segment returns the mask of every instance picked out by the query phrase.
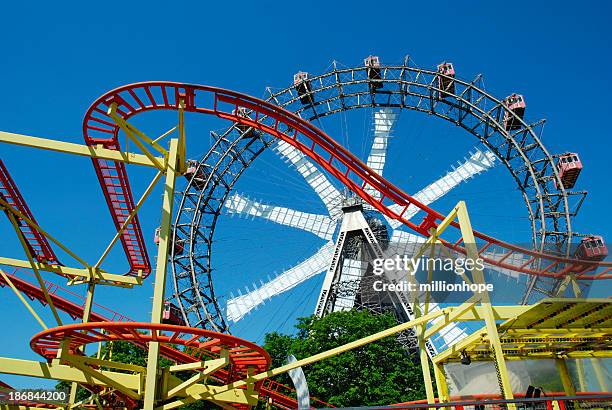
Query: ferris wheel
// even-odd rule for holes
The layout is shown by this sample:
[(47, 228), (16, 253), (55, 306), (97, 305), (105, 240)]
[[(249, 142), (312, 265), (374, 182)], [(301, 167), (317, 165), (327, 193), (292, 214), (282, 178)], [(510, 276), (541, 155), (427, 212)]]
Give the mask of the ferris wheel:
[[(189, 182), (182, 195), (174, 226), (174, 249), (171, 254), (175, 292), (173, 299), (189, 325), (224, 331), (270, 299), (276, 298), (316, 276), (328, 272), (333, 264), (343, 226), (355, 195), (334, 185), (330, 173), (287, 142), (273, 138), (245, 124), (237, 123), (231, 127), (212, 134), (212, 146), (203, 157), (190, 163)], [(573, 189), (582, 166), (576, 153), (551, 154), (540, 141), (544, 120), (529, 122), (524, 95), (514, 93), (505, 98), (496, 98), (485, 91), (482, 76), (466, 81), (460, 79), (452, 63), (444, 62), (431, 69), (420, 69), (407, 57), (402, 64), (384, 65), (377, 56), (369, 56), (361, 66), (341, 68), (336, 62), (324, 74), (296, 73), (291, 86), (278, 90), (268, 89), (268, 101), (325, 130), (327, 120), (335, 119), (341, 125), (336, 128), (347, 135), (347, 115), (355, 111), (364, 111), (368, 114), (371, 133), (363, 140), (369, 142), (362, 159), (371, 170), (383, 177), (387, 174), (391, 142), (405, 112), (420, 113), (447, 120), (477, 138), (472, 149), (457, 153), (457, 162), (440, 177), (432, 178), (411, 196), (425, 206), (432, 205), (479, 175), (501, 168), (511, 179), (524, 202), (531, 249), (563, 256), (572, 256), (571, 241), (577, 234), (571, 224), (587, 193)], [(302, 231), (304, 235), (316, 237), (320, 243), (317, 248), (272, 278), (265, 272), (253, 280), (260, 284), (237, 292), (226, 297), (222, 304), (215, 292), (215, 233), (221, 221), (231, 216), (268, 221), (277, 227), (280, 236), (284, 230)], [(324, 212), (310, 212), (235, 189), (247, 170), (258, 165), (257, 158), (268, 152), (273, 153), (287, 169), (306, 183), (312, 196), (323, 205)], [(370, 229), (376, 237), (395, 246), (423, 242), (425, 237), (412, 231), (399, 221), (381, 213), (366, 203), (359, 203), (364, 218), (363, 230)], [(554, 295), (560, 287), (560, 279), (544, 275), (527, 275), (520, 299), (524, 304), (545, 295)], [(524, 255), (497, 255), (489, 249), (489, 257), (501, 266), (490, 266), (500, 275), (519, 277), (523, 268), (534, 266), (534, 260)], [(338, 269), (347, 278), (360, 278), (367, 268), (362, 257), (345, 254)], [(409, 206), (402, 215), (420, 226), (425, 223), (418, 207)], [(339, 297), (333, 310), (348, 309), (355, 306), (355, 295), (348, 298)], [(465, 334), (463, 329), (450, 329), (448, 344)], [(382, 193), (370, 185), (364, 188), (373, 197), (383, 202)], [(248, 119), (253, 114), (241, 106), (235, 114)], [(401, 206), (396, 204), (388, 207), (399, 214)], [(596, 241), (602, 238), (586, 236), (583, 241)], [(344, 135), (343, 145), (350, 144), (350, 136)]]

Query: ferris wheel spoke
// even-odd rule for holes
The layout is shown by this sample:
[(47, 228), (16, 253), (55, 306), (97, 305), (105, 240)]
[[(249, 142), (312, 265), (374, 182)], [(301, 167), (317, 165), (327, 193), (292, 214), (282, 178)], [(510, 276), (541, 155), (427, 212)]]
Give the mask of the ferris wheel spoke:
[[(382, 108), (374, 113), (374, 136), (372, 146), (367, 161), (367, 165), (378, 174), (382, 176), (386, 160), (388, 145), (388, 141), (391, 136), (392, 129), (399, 115), (390, 108)], [(366, 186), (365, 190), (378, 199), (380, 198), (380, 193), (372, 187)]]
[(325, 175), (316, 167), (312, 163), (304, 154), (286, 142), (280, 141), (273, 146), (273, 150), (282, 158), (299, 172), (323, 202), (329, 213), (332, 218), (337, 218), (341, 213), (341, 205), (342, 195), (340, 191), (334, 187)]
[(336, 227), (336, 222), (327, 216), (299, 211), (284, 207), (265, 204), (259, 201), (253, 200), (234, 192), (226, 201), (224, 205), (225, 210), (230, 214), (235, 214), (243, 216), (251, 216), (261, 218), (282, 225), (294, 228), (314, 234), (325, 240), (331, 239)]
[[(426, 205), (431, 204), (445, 195), (457, 186), (479, 174), (486, 171), (494, 166), (496, 158), (495, 154), (488, 150), (483, 151), (478, 149), (473, 153), (455, 168), (455, 167), (443, 177), (435, 181), (416, 193), (413, 197), (417, 200)], [(419, 212), (418, 208), (414, 206), (410, 206), (404, 214), (404, 218), (409, 219)], [(402, 224), (398, 221), (386, 217), (390, 225), (395, 229), (399, 228)], [(388, 208), (397, 212), (401, 212), (402, 208), (398, 205), (393, 205)]]
[(227, 318), (232, 321), (237, 322), (258, 306), (275, 296), (285, 292), (295, 287), (306, 280), (326, 270), (332, 257), (334, 246), (334, 241), (329, 241), (311, 256), (299, 264), (278, 275), (278, 276), (257, 288), (237, 297), (231, 297), (228, 301), (226, 310)]

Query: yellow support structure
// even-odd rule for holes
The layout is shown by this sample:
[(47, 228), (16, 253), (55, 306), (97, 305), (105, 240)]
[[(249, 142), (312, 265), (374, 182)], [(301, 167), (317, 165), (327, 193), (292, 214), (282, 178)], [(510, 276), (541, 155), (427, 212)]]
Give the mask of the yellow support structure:
[[(115, 274), (111, 274), (100, 269), (86, 268), (76, 268), (59, 265), (52, 265), (35, 261), (34, 266), (40, 271), (54, 273), (59, 275), (72, 277), (74, 281), (83, 281), (83, 283), (88, 283), (93, 280), (101, 284), (107, 284), (115, 286), (131, 287), (142, 284), (142, 278), (136, 277), (126, 276)], [(4, 265), (18, 268), (31, 269), (30, 262), (14, 258), (0, 257), (0, 265)]]
[(438, 363), (434, 363), (433, 366), (439, 402), (448, 402), (450, 398), (446, 377), (446, 373), (443, 364)]
[(57, 152), (71, 154), (93, 158), (104, 159), (137, 165), (152, 167), (157, 167), (156, 162), (163, 162), (164, 157), (156, 157), (154, 162), (145, 155), (118, 151), (104, 148), (100, 146), (98, 147), (92, 147), (85, 145), (54, 140), (0, 131), (0, 142), (11, 143), (11, 144)]
[[(481, 295), (481, 302), (484, 309), (484, 316), (487, 331), (492, 350), (501, 393), (503, 398), (510, 400), (514, 397), (500, 341), (495, 317), (492, 310), (488, 292), (484, 291)], [(467, 212), (467, 208), (464, 201), (460, 201), (456, 208), (462, 237), (466, 252), (468, 258), (474, 261), (478, 259), (479, 255), (471, 223)], [(472, 271), (472, 277), (475, 283), (481, 284), (485, 283), (482, 269), (474, 268)]]
[[(170, 146), (168, 158), (168, 165), (162, 203), (162, 219), (160, 229), (160, 240), (158, 250), (155, 278), (153, 302), (152, 308), (151, 323), (158, 324), (162, 321), (163, 308), (167, 270), (167, 265), (171, 240), (171, 234), (175, 184), (179, 162), (179, 140), (173, 138), (170, 142)], [(151, 342), (149, 346), (147, 366), (147, 375), (145, 384), (144, 407), (145, 410), (154, 410), (156, 401), (159, 396), (158, 385), (159, 369), (158, 365), (159, 359), (159, 343), (155, 342)]]
[(568, 369), (567, 364), (564, 358), (557, 358), (555, 361), (557, 366), (564, 390), (567, 396), (576, 396), (576, 390)]
[(51, 310), (56, 321), (58, 325), (62, 325), (61, 319), (48, 293), (48, 290), (36, 266), (34, 258), (26, 240), (23, 234), (19, 228), (19, 226), (14, 214), (7, 215), (11, 223), (27, 256), (30, 265), (29, 268), (31, 268), (35, 274), (41, 290), (43, 292), (45, 300)]

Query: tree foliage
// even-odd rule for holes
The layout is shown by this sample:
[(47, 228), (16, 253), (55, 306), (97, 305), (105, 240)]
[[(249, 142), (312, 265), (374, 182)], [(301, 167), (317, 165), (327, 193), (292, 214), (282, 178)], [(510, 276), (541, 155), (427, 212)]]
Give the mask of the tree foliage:
[[(413, 356), (406, 351), (394, 337), (389, 337), (309, 366), (304, 369), (308, 383), (310, 394), (335, 406), (382, 405), (425, 398), (425, 393), (420, 365)], [(274, 332), (266, 335), (264, 347), (271, 355), (274, 367), (285, 364), (288, 355), (292, 354), (300, 359), (328, 350), (384, 330), (397, 324), (392, 315), (375, 315), (365, 311), (353, 311), (331, 313), (320, 319), (313, 317), (301, 318), (296, 326), (298, 332), (294, 335), (285, 335)], [(291, 384), (285, 375), (281, 382)]]

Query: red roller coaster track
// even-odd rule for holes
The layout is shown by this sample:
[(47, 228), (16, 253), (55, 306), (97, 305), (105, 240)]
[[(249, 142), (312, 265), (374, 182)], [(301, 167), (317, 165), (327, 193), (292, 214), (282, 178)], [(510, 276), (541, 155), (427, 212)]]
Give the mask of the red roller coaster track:
[(180, 345), (193, 351), (192, 357), (196, 356), (202, 358), (218, 358), (223, 348), (228, 350), (231, 376), (229, 381), (235, 381), (246, 377), (249, 367), (253, 367), (256, 372), (260, 373), (267, 370), (271, 361), (270, 357), (264, 349), (252, 343), (228, 334), (224, 334), (204, 329), (176, 325), (129, 322), (90, 322), (65, 325), (45, 330), (32, 337), (30, 345), (35, 352), (50, 360), (57, 357), (62, 341), (69, 340), (69, 352), (76, 355), (83, 346), (94, 343), (118, 341), (128, 341), (142, 346), (154, 341), (164, 344)]
[[(33, 256), (37, 261), (55, 264), (59, 262), (46, 237), (36, 229), (32, 227), (23, 220), (19, 218), (17, 220), (19, 228), (26, 240)], [(4, 164), (0, 159), (0, 197), (12, 207), (20, 212), (26, 217), (36, 223), (35, 219)]]
[[(117, 103), (117, 114), (126, 120), (139, 113), (154, 110), (179, 110), (179, 98), (184, 98), (186, 111), (211, 115), (252, 127), (287, 142), (315, 161), (346, 186), (383, 214), (404, 224), (419, 234), (429, 236), (428, 230), (444, 219), (443, 215), (416, 200), (371, 170), (361, 161), (319, 129), (290, 112), (264, 101), (239, 93), (214, 87), (168, 82), (143, 82), (124, 86), (111, 91), (101, 97), (89, 108), (84, 119), (83, 130), (86, 143), (93, 146), (99, 144), (111, 149), (119, 149), (118, 133), (119, 128), (106, 112), (112, 102)], [(573, 272), (578, 279), (588, 280), (612, 278), (612, 262), (596, 262), (560, 257), (512, 245), (479, 232), (475, 232), (481, 252), (495, 250), (500, 258), (482, 256), (485, 261), (491, 265), (521, 273), (557, 278)], [(116, 226), (135, 208), (124, 163), (95, 159), (94, 164)], [(138, 220), (134, 219), (122, 239), (123, 246), (130, 262), (130, 274), (135, 274), (139, 269), (146, 273), (151, 271)], [(403, 217), (409, 207), (417, 207), (426, 214), (421, 223), (417, 225)], [(459, 252), (465, 252), (460, 240), (454, 243), (443, 241), (445, 245)], [(366, 188), (370, 186), (381, 193), (380, 199), (374, 198)], [(241, 116), (240, 106), (251, 111), (248, 117)], [(395, 212), (388, 207), (393, 204), (401, 206), (401, 212)], [(509, 263), (520, 259), (520, 264)]]

